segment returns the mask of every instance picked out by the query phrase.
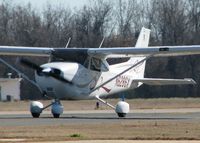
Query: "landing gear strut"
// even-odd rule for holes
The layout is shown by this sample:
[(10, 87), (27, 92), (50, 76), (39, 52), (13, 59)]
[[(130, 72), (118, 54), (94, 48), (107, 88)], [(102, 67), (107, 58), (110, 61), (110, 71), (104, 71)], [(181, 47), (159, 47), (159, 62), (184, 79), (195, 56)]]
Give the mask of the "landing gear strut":
[(96, 100), (97, 99), (101, 102), (105, 104), (113, 109), (114, 109), (118, 116), (119, 117), (126, 117), (127, 113), (129, 113), (129, 104), (127, 102), (123, 101), (119, 101), (116, 106), (117, 107), (115, 107), (109, 103), (100, 98), (98, 97), (100, 96), (96, 96)]

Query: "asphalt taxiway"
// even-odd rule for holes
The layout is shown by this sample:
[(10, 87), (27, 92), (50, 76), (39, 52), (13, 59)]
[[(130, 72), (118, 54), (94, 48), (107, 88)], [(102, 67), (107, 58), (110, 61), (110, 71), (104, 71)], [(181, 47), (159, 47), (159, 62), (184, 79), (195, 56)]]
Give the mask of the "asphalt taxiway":
[(200, 109), (195, 109), (193, 108), (189, 109), (185, 108), (187, 109), (154, 109), (138, 110), (134, 110), (129, 113), (126, 118), (119, 118), (114, 111), (105, 110), (101, 111), (97, 110), (87, 111), (65, 111), (63, 115), (62, 114), (60, 118), (53, 118), (50, 112), (51, 111), (47, 111), (42, 114), (41, 114), (40, 118), (32, 118), (31, 114), (27, 111), (15, 112), (14, 111), (10, 112), (0, 112), (0, 126), (27, 126), (44, 125), (48, 125), (71, 124), (82, 123), (91, 124), (100, 123), (119, 122), (123, 120), (127, 121), (136, 120), (161, 120), (165, 121), (185, 120), (189, 121), (193, 120), (200, 121)]

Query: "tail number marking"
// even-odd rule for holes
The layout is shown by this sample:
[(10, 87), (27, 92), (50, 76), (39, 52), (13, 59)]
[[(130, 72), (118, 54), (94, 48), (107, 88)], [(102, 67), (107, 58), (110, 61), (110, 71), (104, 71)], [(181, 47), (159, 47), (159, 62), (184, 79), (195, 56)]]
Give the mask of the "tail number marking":
[(120, 87), (127, 88), (129, 86), (130, 78), (126, 76), (120, 76), (116, 78), (116, 83), (114, 84), (118, 87)]

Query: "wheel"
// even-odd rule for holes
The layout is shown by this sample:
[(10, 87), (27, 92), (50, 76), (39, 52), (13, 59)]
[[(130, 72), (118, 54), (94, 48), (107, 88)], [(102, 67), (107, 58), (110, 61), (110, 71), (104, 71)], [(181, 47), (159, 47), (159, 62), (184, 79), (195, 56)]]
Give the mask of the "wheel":
[(38, 113), (31, 113), (33, 118), (39, 118), (40, 114)]
[(56, 101), (52, 103), (51, 112), (54, 118), (59, 118), (60, 116), (63, 112), (63, 107), (59, 101)]
[(126, 117), (126, 113), (117, 113), (118, 115), (118, 117)]
[(53, 114), (54, 119), (55, 118), (59, 118), (60, 116), (60, 114)]
[(124, 117), (128, 114), (126, 113), (129, 113), (130, 108), (129, 110), (129, 104), (127, 102), (123, 101), (119, 101), (116, 106), (115, 111), (118, 115), (120, 117)]

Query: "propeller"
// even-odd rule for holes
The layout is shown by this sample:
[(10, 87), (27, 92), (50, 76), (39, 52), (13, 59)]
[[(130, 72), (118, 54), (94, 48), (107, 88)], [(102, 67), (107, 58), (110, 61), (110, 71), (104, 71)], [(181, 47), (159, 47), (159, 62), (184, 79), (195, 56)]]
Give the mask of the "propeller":
[(67, 83), (72, 84), (72, 82), (67, 80), (61, 76), (61, 71), (58, 69), (48, 67), (50, 68), (43, 68), (40, 66), (26, 59), (21, 59), (20, 61), (22, 65), (26, 66), (32, 69), (36, 70), (39, 75), (44, 75), (52, 77), (60, 81)]
[(42, 68), (38, 65), (26, 59), (21, 59), (20, 62), (21, 64), (30, 68), (38, 71), (38, 72), (43, 70), (43, 68)]

